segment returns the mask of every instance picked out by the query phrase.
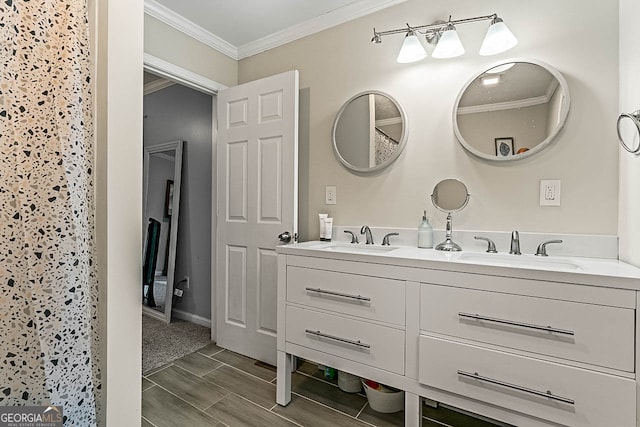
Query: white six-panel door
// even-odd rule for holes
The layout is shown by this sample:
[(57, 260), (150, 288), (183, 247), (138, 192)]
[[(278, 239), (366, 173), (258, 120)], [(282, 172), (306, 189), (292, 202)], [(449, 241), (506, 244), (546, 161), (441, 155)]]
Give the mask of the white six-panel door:
[(298, 72), (295, 70), (226, 89), (218, 93), (217, 196), (216, 328), (218, 346), (276, 365), (276, 332), (277, 266), (275, 248), (279, 243), (278, 235), (286, 230), (293, 234), (297, 232), (297, 148), (298, 126)]

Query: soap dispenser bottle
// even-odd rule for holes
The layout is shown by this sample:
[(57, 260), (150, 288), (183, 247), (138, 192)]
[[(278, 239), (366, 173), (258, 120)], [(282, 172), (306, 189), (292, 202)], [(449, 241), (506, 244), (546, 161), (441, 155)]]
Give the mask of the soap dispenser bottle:
[(418, 247), (423, 248), (433, 248), (433, 228), (428, 221), (426, 214), (426, 209), (423, 213), (422, 221), (418, 228)]

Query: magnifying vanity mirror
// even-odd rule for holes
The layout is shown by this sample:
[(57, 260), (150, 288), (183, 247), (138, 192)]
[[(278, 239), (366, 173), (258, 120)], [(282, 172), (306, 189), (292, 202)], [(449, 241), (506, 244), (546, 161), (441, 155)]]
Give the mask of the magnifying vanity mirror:
[(556, 138), (566, 121), (570, 106), (569, 90), (566, 80), (556, 69), (540, 61), (527, 59), (528, 60), (512, 60), (501, 62), (475, 75), (463, 88), (457, 98), (453, 114), (454, 132), (461, 145), (472, 154), (482, 159), (494, 161), (512, 161), (522, 159), (540, 152)]
[(339, 111), (334, 122), (332, 133), (333, 147), (335, 155), (344, 166), (355, 172), (374, 172), (383, 169), (396, 160), (404, 148), (407, 138), (407, 118), (404, 111), (397, 101), (387, 94), (376, 91), (368, 91), (356, 95), (347, 101)]
[(143, 312), (150, 316), (169, 323), (171, 319), (179, 214), (183, 141), (177, 141), (144, 147), (144, 225), (146, 233), (144, 253), (142, 286), (143, 292)]
[(468, 203), (470, 195), (465, 184), (458, 180), (454, 179), (446, 179), (439, 182), (434, 188), (431, 198), (432, 202), (436, 208), (448, 214), (447, 217), (445, 241), (437, 245), (434, 249), (444, 251), (460, 251), (463, 249), (452, 240), (452, 213), (462, 210)]

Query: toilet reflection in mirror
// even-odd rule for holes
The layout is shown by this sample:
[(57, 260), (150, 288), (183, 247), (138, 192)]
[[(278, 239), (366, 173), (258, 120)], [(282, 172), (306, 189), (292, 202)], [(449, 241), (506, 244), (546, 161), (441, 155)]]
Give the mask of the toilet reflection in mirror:
[(179, 220), (180, 191), (183, 141), (177, 141), (145, 147), (144, 164), (144, 228), (146, 237), (144, 241), (142, 289), (143, 297), (143, 310), (146, 314), (169, 323), (171, 318), (178, 224)]
[(356, 172), (372, 172), (380, 170), (390, 165), (400, 154), (406, 144), (407, 128), (407, 119), (402, 107), (390, 96), (384, 93), (375, 91), (368, 91), (354, 96), (346, 102), (336, 116), (332, 132), (334, 153), (340, 162), (349, 169)]
[(555, 138), (564, 125), (569, 111), (570, 101), (568, 85), (562, 75), (552, 67), (542, 62), (534, 60), (511, 60), (499, 63), (475, 75), (460, 92), (454, 108), (454, 130), (459, 141), (466, 150), (478, 157), (494, 161), (507, 161), (525, 158), (541, 151)]
[(432, 202), (437, 209), (447, 213), (445, 241), (437, 245), (434, 249), (442, 251), (461, 251), (462, 249), (458, 244), (453, 241), (452, 236), (453, 231), (452, 222), (452, 213), (462, 210), (468, 203), (470, 195), (465, 184), (456, 179), (446, 179), (439, 182), (434, 188), (431, 198)]

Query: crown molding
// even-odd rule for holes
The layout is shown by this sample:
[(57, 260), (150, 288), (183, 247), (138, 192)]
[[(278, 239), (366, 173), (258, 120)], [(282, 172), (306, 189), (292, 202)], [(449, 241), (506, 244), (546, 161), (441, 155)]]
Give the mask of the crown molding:
[(375, 123), (376, 126), (386, 126), (398, 124), (402, 124), (403, 122), (402, 118), (400, 117), (393, 117), (391, 118), (376, 120)]
[(206, 45), (238, 61), (238, 48), (225, 40), (208, 31), (154, 0), (144, 0), (144, 12), (148, 15), (201, 42)]
[(243, 59), (307, 36), (341, 24), (373, 13), (395, 5), (403, 3), (408, 0), (366, 0), (353, 3), (312, 19), (308, 20), (254, 41), (238, 47), (238, 59)]
[(237, 47), (194, 23), (154, 0), (144, 0), (144, 10), (146, 14), (158, 20), (218, 51), (233, 59), (238, 60), (269, 50), (301, 38), (361, 17), (407, 1), (408, 0), (368, 0), (358, 1), (325, 14), (295, 25), (283, 30)]
[(147, 53), (144, 53), (144, 69), (153, 73), (159, 76), (202, 92), (210, 94), (217, 94), (218, 91), (226, 89), (228, 87), (220, 83), (212, 80), (191, 71), (183, 68)]
[(161, 90), (171, 86), (175, 84), (175, 83), (171, 81), (164, 78), (160, 78), (144, 85), (144, 96)]
[(548, 103), (550, 99), (546, 95), (541, 96), (512, 101), (488, 104), (484, 104), (458, 108), (456, 113), (459, 115), (506, 110), (527, 107)]

